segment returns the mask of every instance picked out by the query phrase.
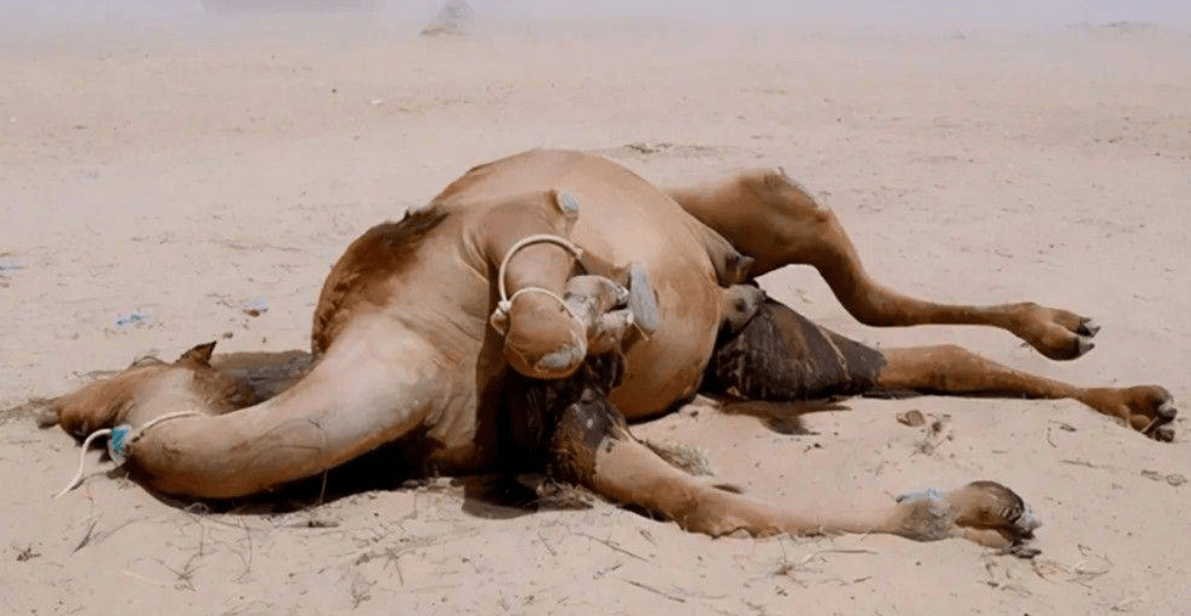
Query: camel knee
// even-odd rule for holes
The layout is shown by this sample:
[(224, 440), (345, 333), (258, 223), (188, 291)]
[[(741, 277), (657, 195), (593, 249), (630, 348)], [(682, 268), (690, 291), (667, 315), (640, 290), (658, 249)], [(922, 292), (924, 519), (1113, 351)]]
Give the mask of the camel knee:
[(963, 537), (985, 546), (1000, 548), (1018, 546), (1032, 537), (1034, 532), (1041, 524), (1021, 497), (1008, 487), (993, 481), (975, 481), (957, 489), (945, 492), (933, 489), (899, 496), (892, 529), (894, 533), (918, 541), (932, 541), (956, 537)]
[(740, 252), (736, 246), (717, 231), (704, 225), (698, 225), (698, 230), (701, 234), (709, 257), (715, 270), (718, 284), (722, 287), (728, 287), (748, 280), (754, 259)]
[(738, 334), (756, 314), (767, 299), (765, 292), (759, 286), (735, 284), (724, 290), (722, 296), (722, 321), (721, 328), (729, 334)]
[(547, 462), (547, 474), (553, 481), (582, 485), (615, 502), (637, 506), (662, 518), (672, 520), (685, 530), (717, 537), (743, 530), (758, 536), (775, 534), (781, 530), (776, 522), (750, 509), (738, 495), (721, 486), (712, 485), (696, 480), (657, 455), (654, 451), (632, 437), (619, 411), (599, 397), (585, 392), (583, 399), (567, 407), (559, 417), (551, 440)]
[(547, 466), (548, 474), (553, 480), (591, 487), (595, 481), (598, 452), (608, 441), (631, 440), (624, 418), (620, 412), (597, 393), (585, 390), (580, 400), (569, 405), (559, 416), (549, 443)]

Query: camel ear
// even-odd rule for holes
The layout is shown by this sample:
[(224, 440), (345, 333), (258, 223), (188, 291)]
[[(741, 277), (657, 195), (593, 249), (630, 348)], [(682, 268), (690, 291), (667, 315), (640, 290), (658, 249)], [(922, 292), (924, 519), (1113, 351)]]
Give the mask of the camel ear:
[(181, 355), (175, 364), (191, 363), (206, 367), (210, 367), (210, 360), (217, 342), (214, 341), (198, 345), (190, 349)]

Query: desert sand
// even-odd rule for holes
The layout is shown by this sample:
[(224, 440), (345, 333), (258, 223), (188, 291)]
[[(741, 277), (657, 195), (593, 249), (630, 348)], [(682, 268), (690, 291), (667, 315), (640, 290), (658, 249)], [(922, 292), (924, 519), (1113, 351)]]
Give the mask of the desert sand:
[[(1180, 402), (1190, 399), (1191, 223), (1191, 37), (1185, 29), (1137, 24), (889, 28), (732, 26), (609, 20), (505, 23), (458, 37), (419, 38), (416, 28), (379, 27), (358, 16), (298, 18), (119, 34), (81, 30), (67, 39), (35, 36), (0, 46), (0, 409), (64, 392), (148, 352), (172, 358), (192, 344), (218, 339), (222, 351), (305, 349), (315, 298), (329, 267), (356, 234), (422, 203), (473, 164), (542, 145), (601, 152), (660, 184), (696, 181), (745, 166), (782, 165), (838, 211), (871, 270), (888, 285), (926, 297), (963, 302), (1037, 301), (1094, 316), (1105, 327), (1092, 354), (1069, 364), (1048, 361), (1004, 332), (969, 328), (872, 329), (851, 320), (812, 270), (789, 268), (762, 279), (770, 294), (838, 331), (877, 346), (957, 342), (1013, 366), (1081, 383), (1163, 383)], [(842, 508), (876, 505), (902, 492), (992, 478), (1016, 489), (1043, 521), (1033, 561), (1002, 556), (960, 540), (921, 544), (894, 537), (709, 539), (604, 503), (576, 511), (525, 511), (475, 497), (474, 482), (449, 479), (270, 506), (267, 501), (214, 509), (161, 501), (91, 453), (84, 484), (60, 499), (51, 498), (74, 473), (78, 445), (59, 429), (40, 431), (20, 408), (0, 414), (0, 603), (12, 614), (1030, 614), (1191, 614), (1190, 562), (1191, 450), (1183, 419), (1174, 444), (1156, 444), (1073, 402), (917, 397), (909, 400), (856, 399), (792, 422), (769, 420), (704, 402), (633, 429), (641, 437), (702, 447), (724, 480), (777, 503), (831, 502)], [(938, 419), (939, 430), (902, 426), (894, 415), (913, 408)], [(243, 310), (261, 297), (269, 310), (254, 318)]]

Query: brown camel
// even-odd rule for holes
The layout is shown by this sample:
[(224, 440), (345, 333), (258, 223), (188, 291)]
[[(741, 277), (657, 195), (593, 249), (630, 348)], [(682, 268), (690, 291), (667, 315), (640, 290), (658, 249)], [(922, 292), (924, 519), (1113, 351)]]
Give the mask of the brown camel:
[(446, 472), (543, 468), (555, 481), (579, 484), (610, 500), (654, 512), (690, 530), (718, 536), (742, 530), (753, 534), (892, 533), (919, 540), (965, 537), (991, 547), (1019, 545), (1037, 525), (1020, 497), (997, 483), (978, 481), (952, 491), (925, 490), (873, 512), (809, 502), (802, 511), (782, 510), (687, 474), (631, 435), (625, 421), (655, 416), (691, 399), (700, 389), (748, 399), (791, 401), (884, 390), (1076, 399), (1154, 439), (1171, 440), (1172, 398), (1162, 387), (1082, 388), (1012, 370), (954, 346), (873, 350), (816, 326), (781, 304), (767, 299), (751, 277), (794, 263), (816, 266), (849, 312), (865, 323), (884, 326), (941, 323), (992, 325), (1007, 329), (1053, 359), (1071, 359), (1089, 350), (1098, 327), (1074, 313), (1027, 303), (985, 307), (941, 305), (899, 295), (869, 279), (837, 218), (779, 170), (750, 171), (707, 186), (663, 191), (610, 161), (576, 152), (535, 150), (474, 168), (421, 209), (373, 228), (351, 244), (325, 281), (314, 316), (311, 366), (278, 393), (254, 391), (232, 371), (211, 366), (212, 344), (197, 346), (172, 364), (150, 359), (51, 402), (52, 420), (79, 437), (110, 428), (109, 451), (150, 489), (181, 497), (228, 498), (252, 494), (325, 471), (384, 445), (398, 443), (421, 462)]

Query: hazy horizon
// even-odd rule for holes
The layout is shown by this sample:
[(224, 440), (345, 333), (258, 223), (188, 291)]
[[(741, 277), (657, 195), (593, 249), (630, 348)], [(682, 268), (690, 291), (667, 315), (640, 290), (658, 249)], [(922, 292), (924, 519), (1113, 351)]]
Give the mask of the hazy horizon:
[[(552, 2), (545, 0), (474, 0), (470, 2), (480, 15), (499, 17), (635, 17), (726, 20), (737, 23), (781, 24), (781, 20), (790, 20), (791, 26), (819, 22), (899, 25), (921, 23), (973, 22), (1044, 24), (1102, 23), (1128, 21), (1175, 25), (1191, 24), (1191, 3), (1175, 3), (1152, 0), (1058, 0), (1045, 3), (1017, 1), (956, 3), (944, 0), (907, 0), (895, 3), (866, 0), (853, 0), (828, 4), (808, 1), (738, 0), (731, 2), (652, 0), (644, 2), (628, 0), (604, 0), (598, 3)], [(0, 26), (52, 29), (55, 25), (72, 26), (165, 22), (193, 23), (205, 15), (202, 0), (108, 0), (99, 4), (91, 0), (0, 0)], [(426, 19), (440, 7), (444, 0), (370, 0), (381, 7), (377, 15), (398, 21)], [(325, 4), (360, 2), (368, 0), (326, 0)], [(312, 5), (319, 0), (302, 0), (288, 4)], [(247, 0), (221, 0), (226, 4)], [(281, 6), (288, 2), (277, 0), (273, 4)]]

